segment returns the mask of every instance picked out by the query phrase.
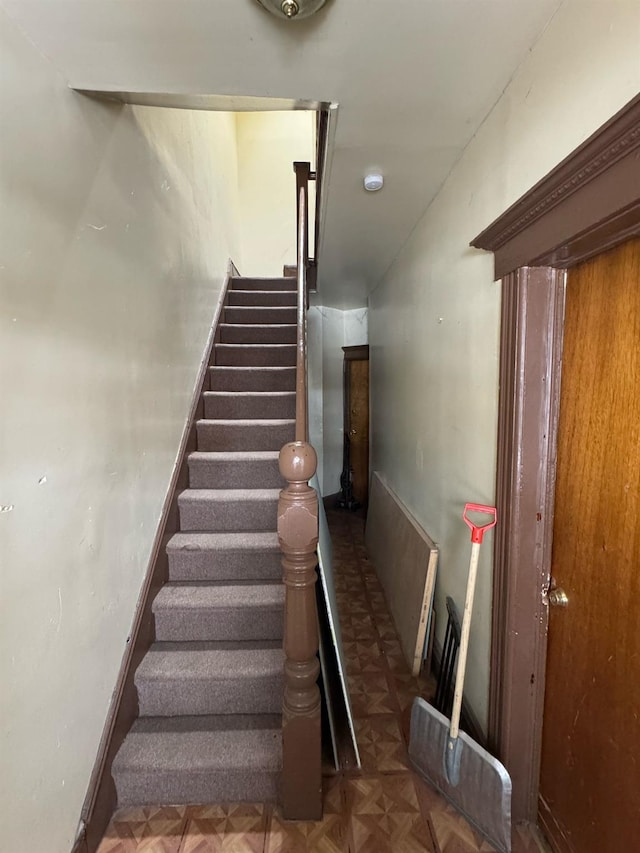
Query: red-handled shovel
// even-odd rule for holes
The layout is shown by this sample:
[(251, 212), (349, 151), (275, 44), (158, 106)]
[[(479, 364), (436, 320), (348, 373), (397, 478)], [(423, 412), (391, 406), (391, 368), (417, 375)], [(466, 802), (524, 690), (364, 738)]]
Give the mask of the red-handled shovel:
[[(480, 549), (484, 533), (496, 525), (496, 510), (492, 507), (467, 503), (462, 517), (471, 530), (472, 546), (462, 625), (451, 721), (419, 697), (415, 700), (412, 710), (409, 755), (416, 770), (446, 797), (459, 812), (464, 816), (502, 853), (511, 853), (511, 779), (502, 764), (459, 728), (472, 613)], [(479, 513), (491, 516), (484, 524), (473, 522), (468, 513)]]
[[(459, 723), (461, 712), (471, 620), (474, 598), (480, 549), (485, 532), (495, 526), (497, 522), (496, 508), (467, 502), (463, 514), (463, 519), (471, 531), (472, 546), (460, 640), (453, 704), (446, 751), (445, 764), (448, 781), (452, 785), (458, 785), (460, 776), (460, 758)], [(468, 516), (469, 512), (488, 514), (493, 518), (482, 525), (475, 524)]]

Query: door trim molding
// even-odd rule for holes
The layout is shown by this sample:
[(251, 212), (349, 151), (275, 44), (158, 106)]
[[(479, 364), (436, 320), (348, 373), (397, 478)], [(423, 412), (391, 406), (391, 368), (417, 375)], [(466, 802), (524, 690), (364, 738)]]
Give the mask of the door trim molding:
[(496, 277), (503, 278), (496, 500), (501, 520), (495, 539), (490, 691), (488, 731), (490, 748), (504, 763), (513, 781), (512, 819), (537, 822), (539, 776), (546, 660), (548, 608), (542, 597), (549, 578), (553, 531), (557, 429), (561, 378), (565, 275), (562, 271), (640, 234), (640, 193), (636, 187), (640, 157), (640, 94), (471, 242), (472, 246), (494, 252)]
[(507, 276), (503, 282), (496, 508), (501, 522), (495, 532), (489, 734), (490, 748), (498, 753), (513, 779), (512, 812), (514, 819), (534, 819), (536, 814), (544, 700), (544, 678), (546, 663), (548, 612), (541, 593), (549, 585), (555, 488), (555, 470), (564, 312), (565, 273), (551, 268), (522, 268)]
[(551, 266), (555, 268), (568, 268), (615, 245), (634, 235), (640, 224), (640, 201), (637, 190), (640, 150), (640, 95), (638, 95), (472, 241), (470, 245), (494, 252), (495, 278), (502, 278), (521, 266)]
[(357, 360), (369, 360), (369, 345), (365, 344), (363, 345), (359, 345), (344, 347), (342, 347), (344, 355), (344, 360), (348, 361)]

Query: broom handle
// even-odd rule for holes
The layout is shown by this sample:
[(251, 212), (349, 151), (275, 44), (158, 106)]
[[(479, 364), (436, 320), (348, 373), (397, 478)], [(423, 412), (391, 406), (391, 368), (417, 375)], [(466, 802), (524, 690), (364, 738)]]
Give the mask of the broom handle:
[(450, 736), (453, 740), (458, 737), (466, 666), (471, 619), (475, 590), (477, 572), (480, 548), (480, 542), (473, 542), (472, 545), (468, 579), (461, 632), (461, 636), (453, 705), (450, 726)]

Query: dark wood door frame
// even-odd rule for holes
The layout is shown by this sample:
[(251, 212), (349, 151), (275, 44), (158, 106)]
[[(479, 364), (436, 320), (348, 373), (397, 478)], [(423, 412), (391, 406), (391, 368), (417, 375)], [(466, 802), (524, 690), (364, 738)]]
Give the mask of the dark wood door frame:
[[(352, 485), (350, 481), (350, 467), (352, 469), (350, 453), (348, 449), (350, 427), (351, 423), (351, 381), (350, 372), (352, 363), (356, 361), (369, 361), (369, 344), (363, 344), (343, 347), (343, 440), (343, 466), (341, 474), (341, 491), (338, 505), (353, 509), (361, 505), (352, 491)], [(367, 481), (366, 492), (368, 501), (368, 493), (370, 474), (370, 453), (367, 459)], [(370, 423), (370, 411), (368, 417)]]
[(510, 772), (513, 784), (512, 814), (514, 821), (537, 821), (539, 776), (547, 642), (548, 608), (545, 598), (550, 576), (555, 488), (556, 449), (562, 358), (565, 270), (640, 233), (640, 95), (601, 128), (472, 242), (472, 246), (494, 252), (496, 278), (501, 278), (503, 285), (496, 501), (501, 522), (495, 538), (489, 725), (489, 744)]

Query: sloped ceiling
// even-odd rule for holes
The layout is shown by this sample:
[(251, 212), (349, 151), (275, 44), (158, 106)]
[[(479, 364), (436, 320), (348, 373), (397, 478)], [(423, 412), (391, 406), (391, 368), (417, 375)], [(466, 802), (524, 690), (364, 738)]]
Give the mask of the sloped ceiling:
[[(345, 309), (365, 304), (367, 293), (387, 270), (444, 179), (560, 4), (562, 0), (332, 0), (315, 16), (305, 21), (282, 22), (249, 0), (0, 0), (8, 13), (74, 88), (138, 92), (244, 96), (332, 102), (339, 105), (329, 182), (319, 284), (322, 303)], [(385, 174), (385, 188), (377, 194), (367, 194), (361, 185), (364, 174), (373, 168)]]

